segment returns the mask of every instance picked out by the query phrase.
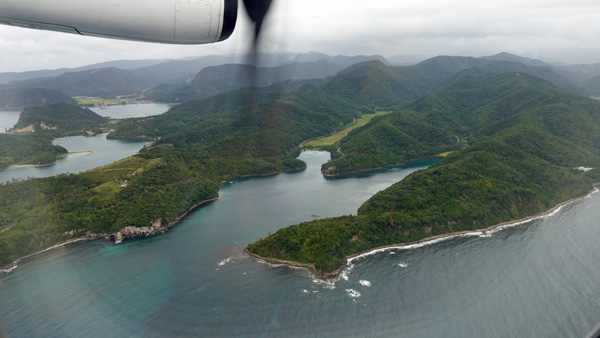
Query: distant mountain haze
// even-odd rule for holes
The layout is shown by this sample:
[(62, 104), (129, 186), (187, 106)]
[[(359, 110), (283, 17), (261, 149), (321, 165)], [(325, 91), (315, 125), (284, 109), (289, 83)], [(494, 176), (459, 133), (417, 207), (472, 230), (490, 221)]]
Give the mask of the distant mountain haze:
[[(437, 56), (409, 66), (394, 66), (385, 58), (379, 55), (361, 56), (330, 55), (314, 52), (302, 54), (265, 54), (260, 57), (261, 63), (268, 66), (257, 67), (245, 64), (245, 57), (241, 55), (214, 55), (184, 60), (162, 60), (114, 61), (74, 69), (17, 73), (0, 73), (0, 82), (11, 82), (0, 87), (0, 92), (10, 88), (26, 87), (60, 91), (67, 96), (89, 96), (112, 97), (119, 95), (139, 95), (144, 91), (144, 98), (161, 102), (180, 103), (250, 86), (255, 87), (275, 86), (282, 90), (292, 90), (304, 84), (306, 80), (331, 78), (327, 90), (336, 90), (334, 75), (338, 73), (346, 79), (353, 77), (353, 72), (368, 70), (351, 67), (369, 61), (378, 61), (378, 66), (372, 65), (369, 72), (371, 78), (381, 76), (392, 85), (380, 90), (375, 86), (368, 86), (355, 93), (354, 100), (371, 96), (387, 97), (386, 107), (417, 98), (439, 87), (461, 78), (466, 78), (489, 72), (522, 72), (545, 79), (557, 86), (584, 95), (599, 96), (600, 64), (559, 66), (541, 61), (505, 53), (478, 58), (454, 56)], [(42, 102), (33, 99), (36, 105)], [(381, 66), (392, 68), (377, 68)]]

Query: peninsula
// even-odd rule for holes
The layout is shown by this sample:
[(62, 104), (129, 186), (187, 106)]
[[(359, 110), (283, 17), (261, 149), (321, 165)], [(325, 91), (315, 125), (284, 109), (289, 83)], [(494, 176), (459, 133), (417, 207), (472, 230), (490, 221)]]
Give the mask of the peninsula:
[[(541, 214), (568, 200), (587, 194), (600, 179), (598, 169), (583, 171), (578, 167), (599, 168), (600, 156), (597, 140), (600, 133), (600, 107), (596, 101), (558, 89), (543, 81), (523, 74), (509, 73), (497, 75), (484, 75), (456, 82), (406, 107), (407, 111), (399, 111), (384, 117), (343, 139), (340, 145), (350, 168), (364, 165), (364, 158), (388, 157), (395, 161), (413, 150), (414, 138), (436, 128), (469, 141), (462, 148), (426, 170), (419, 171), (374, 196), (360, 207), (357, 215), (318, 220), (287, 227), (268, 237), (248, 245), (247, 250), (254, 255), (268, 259), (296, 262), (314, 267), (317, 276), (334, 277), (352, 256), (380, 247), (421, 241), (451, 234), (479, 230)], [(413, 130), (413, 138), (405, 132), (402, 116), (409, 115), (424, 127)], [(343, 167), (334, 160), (322, 167)], [(405, 143), (400, 143), (395, 135), (404, 135)], [(436, 125), (426, 121), (445, 121)], [(370, 140), (368, 148), (361, 140)], [(397, 131), (383, 133), (382, 129)]]
[(257, 91), (250, 95), (241, 90), (184, 103), (161, 115), (120, 121), (110, 138), (156, 140), (151, 147), (130, 158), (80, 174), (22, 181), (0, 186), (0, 203), (6, 207), (0, 212), (0, 266), (62, 242), (89, 236), (134, 234), (175, 222), (186, 212), (200, 203), (217, 197), (220, 183), (237, 177), (261, 175), (303, 168), (305, 164), (297, 158), (301, 142), (342, 130), (353, 121), (376, 111), (392, 111), (349, 132), (336, 146), (331, 163), (323, 165), (323, 171), (335, 175), (392, 165), (442, 153), (453, 152), (429, 169), (419, 171), (376, 195), (359, 208), (358, 215), (317, 220), (285, 228), (270, 236), (248, 245), (248, 251), (265, 258), (285, 260), (310, 265), (324, 275), (339, 269), (350, 256), (382, 246), (411, 242), (456, 232), (486, 228), (497, 224), (538, 214), (560, 203), (587, 193), (599, 179), (598, 169), (579, 170), (599, 167), (600, 102), (566, 91), (541, 78), (545, 73), (538, 68), (515, 63), (463, 58), (439, 57), (408, 67), (390, 67), (378, 61), (356, 64), (317, 84), (306, 84), (293, 90), (279, 86)]

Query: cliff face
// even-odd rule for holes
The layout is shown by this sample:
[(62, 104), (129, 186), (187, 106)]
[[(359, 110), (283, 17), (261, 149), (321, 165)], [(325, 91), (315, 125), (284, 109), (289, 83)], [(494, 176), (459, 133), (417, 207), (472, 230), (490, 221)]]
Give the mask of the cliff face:
[(111, 239), (113, 239), (116, 244), (120, 244), (123, 240), (154, 235), (158, 233), (163, 233), (168, 230), (167, 226), (162, 227), (160, 218), (159, 220), (154, 221), (150, 227), (139, 227), (129, 226), (122, 229), (115, 234), (111, 235)]

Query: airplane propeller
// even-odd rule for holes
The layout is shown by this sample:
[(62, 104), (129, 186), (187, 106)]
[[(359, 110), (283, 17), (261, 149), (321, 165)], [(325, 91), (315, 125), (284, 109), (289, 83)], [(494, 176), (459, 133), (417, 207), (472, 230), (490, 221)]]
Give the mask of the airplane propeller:
[(263, 22), (272, 4), (272, 0), (244, 0), (244, 4), (247, 13), (249, 17), (253, 22), (255, 26), (254, 33), (254, 45), (257, 42), (262, 28)]

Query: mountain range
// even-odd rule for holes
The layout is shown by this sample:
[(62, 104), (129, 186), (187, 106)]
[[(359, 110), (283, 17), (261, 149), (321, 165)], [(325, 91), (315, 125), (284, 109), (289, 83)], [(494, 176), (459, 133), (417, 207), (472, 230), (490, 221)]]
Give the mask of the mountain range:
[[(382, 56), (330, 56), (319, 53), (307, 53), (296, 55), (262, 55), (263, 66), (257, 67), (245, 64), (246, 60), (241, 55), (208, 56), (186, 60), (159, 60), (117, 61), (70, 69), (17, 73), (0, 73), (0, 92), (21, 87), (59, 90), (70, 96), (89, 96), (112, 97), (122, 95), (138, 95), (143, 92), (144, 98), (162, 102), (179, 103), (249, 86), (263, 87), (292, 80), (297, 81), (288, 88), (295, 89), (309, 79), (321, 79), (329, 77), (348, 67), (361, 62), (377, 60), (386, 65), (392, 64)], [(454, 80), (448, 75), (471, 76), (490, 71), (502, 72), (511, 71), (522, 72), (546, 79), (558, 86), (583, 95), (600, 96), (600, 65), (557, 65), (504, 53), (478, 58), (442, 56), (429, 59), (413, 65), (396, 67), (395, 81), (402, 89), (405, 99), (418, 97)], [(467, 72), (457, 73), (469, 68), (471, 75)]]
[[(304, 164), (296, 159), (303, 141), (339, 131), (363, 114), (383, 109), (392, 111), (355, 130), (339, 143), (340, 155), (323, 169), (334, 168), (331, 175), (392, 165), (443, 152), (455, 151), (428, 170), (419, 171), (376, 195), (359, 209), (358, 215), (305, 223), (287, 228), (248, 246), (248, 250), (263, 257), (284, 259), (311, 265), (319, 273), (333, 272), (343, 265), (347, 256), (382, 245), (414, 241), (451, 232), (484, 228), (502, 222), (535, 215), (571, 198), (584, 195), (600, 177), (600, 107), (600, 102), (577, 93), (584, 90), (552, 68), (503, 60), (441, 56), (410, 66), (390, 66), (379, 60), (356, 63), (323, 80), (303, 82), (296, 88), (275, 85), (251, 92), (241, 89), (183, 103), (161, 115), (121, 121), (110, 138), (156, 140), (152, 147), (131, 158), (86, 173), (18, 182), (0, 187), (0, 204), (7, 206), (0, 216), (0, 224), (16, 224), (0, 234), (0, 248), (0, 264), (64, 240), (85, 236), (98, 237), (132, 234), (131, 228), (164, 230), (197, 204), (217, 197), (219, 183), (238, 177), (302, 169)], [(21, 205), (33, 205), (25, 211)], [(583, 172), (579, 167), (594, 168)]]

